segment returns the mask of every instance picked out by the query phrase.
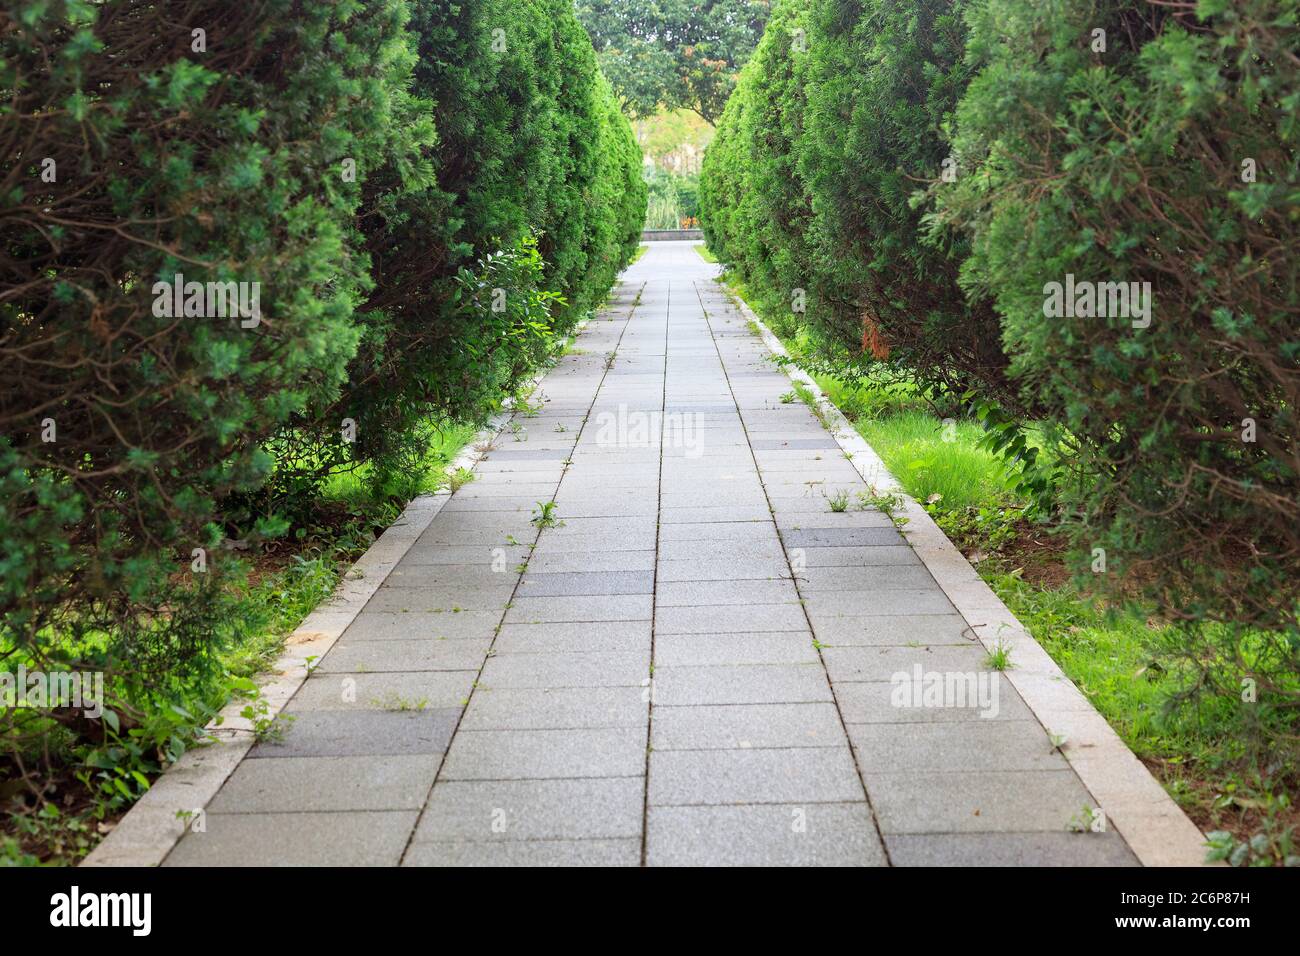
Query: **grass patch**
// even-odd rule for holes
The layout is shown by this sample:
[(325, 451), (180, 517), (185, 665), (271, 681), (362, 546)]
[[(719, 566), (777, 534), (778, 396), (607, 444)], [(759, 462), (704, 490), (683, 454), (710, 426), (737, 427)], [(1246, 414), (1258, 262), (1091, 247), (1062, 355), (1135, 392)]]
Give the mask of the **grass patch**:
[(946, 509), (995, 506), (1009, 503), (1004, 468), (996, 457), (975, 444), (983, 430), (973, 422), (940, 422), (927, 412), (901, 411), (874, 419), (859, 420), (854, 426), (881, 456), (889, 470), (915, 499), (935, 503), (942, 502)]
[(704, 261), (716, 265), (719, 261), (714, 253), (703, 243), (693, 245), (696, 251)]
[(628, 262), (628, 268), (640, 260), (648, 250), (649, 246), (645, 244), (641, 244)]
[(384, 501), (408, 501), (422, 494), (433, 493), (447, 486), (451, 479), (446, 472), (447, 467), (478, 432), (474, 425), (429, 421), (424, 427), (425, 448), (423, 454), (398, 473), (390, 476), (377, 476), (369, 464), (363, 464), (352, 470), (333, 474), (325, 484), (322, 494), (323, 501), (340, 503), (355, 508), (370, 508)]

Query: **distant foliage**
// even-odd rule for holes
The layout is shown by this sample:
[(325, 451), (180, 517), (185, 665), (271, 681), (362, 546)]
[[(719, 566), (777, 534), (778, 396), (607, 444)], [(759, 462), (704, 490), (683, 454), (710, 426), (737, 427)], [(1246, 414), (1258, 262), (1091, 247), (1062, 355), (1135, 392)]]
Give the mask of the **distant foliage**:
[(578, 16), (591, 36), (604, 71), (612, 83), (623, 106), (630, 116), (648, 116), (663, 108), (688, 108), (711, 124), (716, 123), (732, 91), (736, 77), (762, 35), (771, 0), (577, 0)]
[(689, 223), (698, 222), (699, 212), (699, 176), (692, 174), (678, 174), (652, 166), (644, 179), (647, 190), (646, 229), (674, 229), (685, 228)]

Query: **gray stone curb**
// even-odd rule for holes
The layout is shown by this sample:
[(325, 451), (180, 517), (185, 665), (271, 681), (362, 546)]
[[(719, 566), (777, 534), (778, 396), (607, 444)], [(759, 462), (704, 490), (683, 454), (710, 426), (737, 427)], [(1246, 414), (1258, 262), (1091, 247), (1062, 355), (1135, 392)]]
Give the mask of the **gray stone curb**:
[[(221, 710), (221, 720), (207, 726), (213, 742), (189, 750), (163, 774), (80, 865), (94, 867), (159, 866), (182, 837), (188, 824), (178, 813), (203, 811), (255, 743), (251, 721), (239, 715), (245, 703), (236, 701)], [(286, 640), (285, 649), (259, 687), (268, 705), (266, 717), (275, 718), (310, 675), (310, 668), (324, 657), (451, 497), (447, 490), (414, 498), (399, 517), (343, 576), (331, 597), (315, 608)], [(514, 402), (508, 398), (503, 407), (448, 466), (449, 471), (474, 468), (510, 419)], [(535, 388), (550, 368), (543, 368), (532, 380)], [(585, 321), (570, 334), (577, 335)]]
[[(1118, 831), (1144, 866), (1199, 866), (1205, 864), (1205, 837), (1103, 718), (985, 582), (918, 503), (905, 493), (877, 454), (805, 371), (787, 364), (787, 374), (814, 394), (834, 437), (862, 478), (879, 492), (896, 494), (905, 504), (898, 512), (907, 519), (902, 533), (981, 644), (990, 651), (1000, 643), (1009, 648), (1015, 666), (1004, 673), (1047, 733), (1067, 737), (1061, 752), (1105, 815), (1107, 825)], [(736, 293), (730, 293), (744, 316), (758, 329), (766, 347), (777, 356), (790, 357), (781, 342)]]

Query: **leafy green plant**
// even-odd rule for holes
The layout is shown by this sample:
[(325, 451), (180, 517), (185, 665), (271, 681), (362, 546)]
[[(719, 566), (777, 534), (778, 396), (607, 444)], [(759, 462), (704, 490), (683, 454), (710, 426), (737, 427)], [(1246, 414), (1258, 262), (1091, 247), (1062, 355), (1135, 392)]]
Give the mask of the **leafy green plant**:
[(986, 666), (993, 670), (1004, 671), (1014, 667), (1011, 661), (1011, 647), (1000, 639), (995, 644), (993, 648), (989, 649), (985, 660)]
[(539, 528), (553, 527), (563, 523), (557, 518), (557, 504), (554, 500), (546, 502), (537, 502), (533, 512), (532, 523)]
[(428, 698), (408, 698), (395, 691), (390, 691), (382, 697), (377, 699), (375, 703), (380, 709), (396, 712), (423, 711), (428, 705)]
[[(354, 309), (369, 284), (364, 255), (348, 255), (362, 184), (339, 174), (342, 157), (360, 157), (359, 174), (414, 133), (394, 121), (412, 62), (405, 45), (405, 5), (397, 1), (306, 6), (275, 0), (253, 17), (236, 19), (200, 58), (172, 39), (225, 20), (225, 4), (195, 0), (159, 19), (140, 3), (98, 4), (61, 0), (8, 10), (0, 37), (0, 81), (11, 107), (0, 121), (9, 137), (23, 124), (22, 150), (6, 150), (0, 169), (15, 186), (0, 197), (0, 283), (8, 292), (0, 309), (7, 345), (0, 359), (0, 401), (7, 424), (0, 442), (0, 520), (7, 563), (0, 577), (0, 644), (46, 650), (52, 635), (108, 636), (117, 653), (157, 682), (206, 652), (220, 604), (220, 500), (262, 483), (272, 466), (264, 441), (296, 412), (332, 401), (360, 338)], [(265, 537), (283, 531), (283, 522), (264, 512), (248, 524)], [(39, 157), (59, 158), (53, 179), (37, 176)]]
[[(1202, 645), (1200, 656), (1212, 669), (1252, 627), (1285, 632), (1294, 649), (1300, 625), (1293, 584), (1300, 574), (1300, 459), (1296, 413), (1300, 403), (1295, 315), (1300, 295), (1288, 257), (1276, 253), (1294, 243), (1300, 65), (1290, 53), (1300, 41), (1294, 5), (1284, 0), (1207, 1), (1186, 10), (1122, 0), (1082, 4), (1041, 4), (1023, 0), (988, 0), (971, 7), (968, 61), (976, 70), (951, 123), (952, 152), (961, 175), (930, 190), (932, 239), (947, 244), (955, 230), (970, 243), (960, 280), (968, 292), (994, 298), (1012, 375), (1055, 429), (1069, 436), (1067, 507), (1087, 517), (1074, 527), (1079, 548), (1102, 548), (1144, 583), (1147, 594), (1188, 622), (1235, 624), (1224, 646)], [(992, 444), (1029, 456), (1013, 422), (992, 422)], [(1295, 651), (1278, 666), (1300, 674)], [(1192, 625), (1183, 638), (1200, 643), (1205, 632)]]
[(1296, 824), (1283, 822), (1283, 816), (1290, 806), (1290, 799), (1284, 794), (1267, 794), (1263, 801), (1264, 827), (1246, 840), (1238, 839), (1229, 831), (1215, 831), (1207, 834), (1207, 862), (1227, 861), (1231, 866), (1277, 866), (1300, 867), (1300, 843), (1297, 839)]
[(1071, 819), (1067, 824), (1067, 829), (1072, 832), (1081, 833), (1092, 832), (1100, 826), (1104, 826), (1105, 818), (1100, 809), (1085, 805)]
[(867, 491), (859, 493), (859, 499), (863, 508), (876, 508), (896, 523), (907, 520), (898, 516), (897, 512), (905, 506), (905, 497), (897, 491), (881, 491), (873, 485)]
[(461, 467), (447, 473), (448, 487), (453, 493), (457, 491), (462, 487), (475, 479), (475, 473), (470, 469)]
[(837, 513), (846, 511), (850, 500), (850, 494), (848, 490), (842, 489), (826, 497), (831, 511)]
[(45, 847), (56, 860), (71, 863), (79, 861), (93, 848), (98, 838), (91, 822), (84, 817), (64, 814), (54, 803), (45, 803), (37, 813), (11, 816), (11, 822), (18, 837), (0, 837), (0, 866), (38, 866), (41, 861), (37, 856), (23, 851), (21, 841), (25, 839), (36, 845)]
[(240, 710), (240, 716), (250, 721), (255, 739), (260, 743), (279, 743), (283, 741), (291, 725), (297, 718), (293, 715), (282, 712), (272, 715), (267, 700), (259, 695)]

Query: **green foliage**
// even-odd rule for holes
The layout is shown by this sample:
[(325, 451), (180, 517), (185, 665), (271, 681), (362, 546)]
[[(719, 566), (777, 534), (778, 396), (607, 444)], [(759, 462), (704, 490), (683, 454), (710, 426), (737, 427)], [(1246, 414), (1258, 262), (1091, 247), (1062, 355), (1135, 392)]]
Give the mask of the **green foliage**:
[(577, 9), (580, 20), (592, 37), (604, 74), (608, 76), (630, 116), (648, 116), (663, 108), (689, 108), (711, 124), (716, 122), (732, 90), (736, 72), (744, 65), (763, 31), (770, 4), (767, 0), (578, 0)]
[[(85, 770), (83, 783), (103, 812), (134, 800), (239, 685), (275, 654), (281, 635), (334, 586), (336, 549), (315, 549), (322, 538), (365, 545), (348, 527), (392, 517), (397, 504), (441, 481), (443, 438), (483, 418), (549, 359), (563, 335), (602, 300), (637, 247), (646, 204), (639, 149), (568, 0), (264, 2), (245, 9), (205, 0), (159, 4), (142, 0), (29, 0), (0, 10), (0, 515), (0, 655), (11, 664), (105, 672), (110, 707), (102, 720), (38, 711), (0, 714), (0, 735), (9, 754), (54, 754)], [(249, 586), (240, 554), (282, 537), (299, 553), (286, 571)], [(185, 299), (178, 314), (167, 291), (178, 273), (189, 283), (243, 283), (248, 312), (215, 309), (214, 292)]]
[[(1292, 668), (1300, 668), (1300, 637), (1295, 582), (1300, 575), (1300, 354), (1296, 224), (1300, 215), (1299, 68), (1293, 54), (1300, 40), (1295, 3), (1284, 0), (1202, 3), (1195, 14), (1159, 5), (1110, 0), (1077, 4), (987, 0), (970, 10), (970, 55), (979, 69), (955, 117), (958, 182), (935, 189), (934, 228), (958, 227), (971, 237), (961, 281), (972, 294), (991, 294), (1003, 318), (1003, 335), (1018, 385), (1078, 445), (1080, 548), (1105, 547), (1111, 567), (1137, 571), (1175, 617), (1289, 630)], [(1140, 314), (1048, 314), (1049, 283), (1064, 283), (1068, 274), (1079, 282), (1150, 283), (1149, 326)]]
[(827, 343), (817, 315), (828, 295), (823, 281), (829, 274), (824, 253), (816, 247), (810, 197), (797, 170), (797, 152), (805, 117), (805, 79), (809, 62), (806, 8), (790, 1), (775, 5), (769, 24), (720, 121), (716, 137), (705, 154), (700, 185), (701, 220), (708, 246), (741, 282), (778, 334), (791, 335), (801, 326), (814, 336), (810, 351), (841, 354), (843, 350)]
[(678, 174), (654, 168), (646, 179), (647, 198), (646, 217), (644, 227), (648, 229), (673, 229), (684, 228), (684, 220), (699, 219), (699, 176)]
[(804, 360), (846, 377), (892, 369), (931, 392), (959, 393), (972, 385), (1006, 403), (1018, 398), (1005, 379), (1006, 360), (999, 348), (998, 317), (987, 300), (970, 304), (956, 280), (964, 243), (924, 244), (920, 241), (921, 214), (911, 208), (911, 195), (922, 184), (940, 179), (949, 150), (940, 129), (967, 83), (961, 10), (967, 3), (944, 0), (819, 0), (811, 4), (779, 3), (722, 121), (717, 139), (706, 155), (703, 187), (704, 225), (711, 247), (763, 298), (782, 303), (810, 338)]
[[(33, 646), (42, 634), (111, 634), (129, 653), (151, 646), (133, 665), (166, 670), (206, 651), (205, 617), (220, 604), (221, 538), (282, 535), (333, 472), (369, 464), (379, 485), (422, 455), (430, 419), (480, 420), (549, 356), (556, 335), (600, 301), (635, 250), (644, 207), (639, 151), (566, 0), (500, 0), (475, 6), (400, 0), (308, 6), (276, 0), (231, 23), (211, 1), (175, 4), (164, 20), (151, 3), (115, 0), (109, 4), (33, 3), (3, 15), (0, 87), (11, 92), (1, 113), (4, 283), (0, 458), (0, 598), (6, 644)], [(260, 316), (158, 313), (177, 272), (190, 282), (258, 282)], [(192, 553), (202, 547), (213, 560), (206, 572), (191, 572)], [(199, 50), (190, 30), (224, 24)]]
[(1007, 362), (999, 347), (998, 318), (990, 302), (976, 298), (969, 302), (957, 283), (957, 270), (966, 250), (960, 239), (933, 245), (919, 242), (920, 213), (911, 208), (910, 197), (921, 183), (941, 181), (950, 152), (940, 130), (966, 87), (971, 70), (964, 58), (966, 0), (819, 0), (811, 4), (806, 106), (791, 126), (804, 126), (794, 145), (800, 185), (811, 205), (810, 229), (817, 248), (817, 268), (829, 273), (816, 283), (819, 302), (809, 315), (861, 362), (886, 360), (924, 388), (953, 393), (974, 385), (1005, 402), (1016, 397), (1003, 376)]
[(856, 427), (876, 449), (890, 449), (885, 464), (919, 501), (926, 501), (936, 494), (940, 496), (946, 509), (964, 508), (983, 502), (1008, 498), (1006, 470), (1000, 458), (980, 448), (978, 442), (982, 432), (978, 425), (969, 421), (944, 423), (926, 411), (905, 411), (875, 420), (860, 420)]
[[(378, 481), (403, 475), (428, 443), (422, 424), (433, 418), (480, 422), (535, 372), (574, 322), (602, 299), (636, 248), (645, 201), (636, 143), (595, 63), (589, 41), (566, 5), (555, 0), (525, 3), (507, 0), (463, 6), (422, 0), (413, 4), (411, 31), (419, 52), (406, 105), (410, 129), (437, 126), (437, 138), (422, 135), (404, 140), (368, 185), (362, 226), (376, 285), (360, 314), (366, 331), (340, 400), (293, 424), (278, 437), (280, 470), (266, 494), (273, 499), (310, 495), (328, 473), (361, 461), (374, 467)], [(340, 430), (344, 420), (356, 424), (352, 435)]]
[[(224, 3), (195, 1), (169, 5), (165, 19), (144, 0), (90, 4), (70, 2), (22, 3), (0, 14), (0, 141), (0, 282), (4, 348), (0, 353), (0, 601), (4, 645), (38, 649), (54, 631), (76, 643), (103, 632), (142, 681), (207, 652), (223, 563), (214, 552), (207, 573), (191, 573), (191, 552), (218, 544), (215, 504), (226, 493), (258, 485), (271, 467), (261, 441), (296, 410), (334, 397), (359, 339), (352, 311), (369, 286), (365, 257), (347, 248), (361, 187), (338, 174), (342, 159), (355, 156), (361, 176), (385, 147), (406, 58), (403, 3), (305, 5), (273, 0), (234, 18)], [(166, 289), (180, 273), (187, 282), (257, 282), (261, 316), (213, 315), (205, 303), (188, 314), (168, 315)], [(192, 30), (219, 24), (202, 52), (192, 49)]]
[[(1300, 402), (1296, 223), (1300, 215), (1296, 6), (1289, 0), (1204, 1), (1193, 9), (1128, 0), (908, 0), (792, 0), (775, 6), (765, 34), (740, 78), (704, 162), (700, 204), (708, 243), (782, 336), (796, 340), (802, 366), (857, 381), (895, 376), (960, 420), (972, 414), (986, 430), (980, 446), (1010, 465), (1010, 491), (1040, 514), (1067, 518), (1082, 554), (1105, 548), (1114, 581), (1139, 582), (1175, 620), (1231, 623), (1228, 631), (1188, 627), (1183, 636), (1212, 670), (1252, 628), (1281, 633), (1280, 669), (1300, 671), (1300, 456), (1296, 417)], [(1148, 327), (1139, 315), (1049, 314), (1047, 292), (1068, 277), (1095, 283), (1150, 282), (1153, 305)]]

